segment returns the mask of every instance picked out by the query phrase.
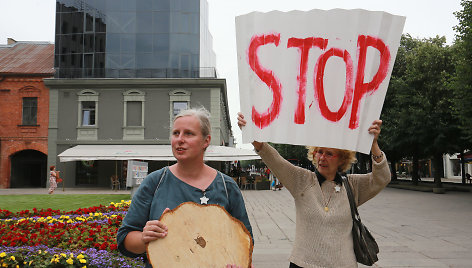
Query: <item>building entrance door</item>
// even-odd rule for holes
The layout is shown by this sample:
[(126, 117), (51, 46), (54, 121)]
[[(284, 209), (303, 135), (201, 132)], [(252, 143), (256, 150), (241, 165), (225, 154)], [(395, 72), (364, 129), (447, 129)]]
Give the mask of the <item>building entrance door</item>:
[(11, 165), (10, 188), (37, 188), (41, 187), (44, 188), (46, 187), (47, 171), (47, 156), (41, 152), (34, 150), (26, 150), (16, 153), (11, 156)]

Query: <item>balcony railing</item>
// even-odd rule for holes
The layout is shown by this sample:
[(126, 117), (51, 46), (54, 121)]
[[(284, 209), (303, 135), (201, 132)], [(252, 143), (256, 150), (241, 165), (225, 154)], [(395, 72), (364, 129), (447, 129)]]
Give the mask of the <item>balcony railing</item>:
[(154, 69), (122, 69), (100, 68), (55, 68), (55, 78), (217, 78), (216, 68), (212, 67), (199, 67), (201, 68), (185, 69), (174, 69), (170, 68)]

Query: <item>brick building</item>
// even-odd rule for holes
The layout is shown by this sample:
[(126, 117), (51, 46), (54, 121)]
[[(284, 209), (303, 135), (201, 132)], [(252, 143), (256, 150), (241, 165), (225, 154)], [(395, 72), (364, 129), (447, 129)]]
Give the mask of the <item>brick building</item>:
[(0, 188), (45, 187), (48, 172), (47, 161), (48, 143), (49, 101), (49, 91), (42, 79), (54, 76), (53, 62), (54, 58), (54, 44), (43, 42), (18, 42), (9, 38), (7, 45), (0, 45)]

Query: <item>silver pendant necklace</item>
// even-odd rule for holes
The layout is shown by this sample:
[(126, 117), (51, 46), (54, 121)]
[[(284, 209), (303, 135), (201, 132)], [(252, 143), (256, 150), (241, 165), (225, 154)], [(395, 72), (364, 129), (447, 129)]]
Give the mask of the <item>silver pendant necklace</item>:
[(209, 198), (207, 198), (205, 194), (205, 190), (201, 191), (203, 192), (203, 195), (200, 199), (201, 204), (208, 204)]

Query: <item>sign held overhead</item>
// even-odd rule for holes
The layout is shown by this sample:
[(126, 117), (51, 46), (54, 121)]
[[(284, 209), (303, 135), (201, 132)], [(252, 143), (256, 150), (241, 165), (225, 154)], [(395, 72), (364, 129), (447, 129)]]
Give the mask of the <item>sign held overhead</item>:
[(241, 111), (248, 119), (248, 124), (243, 129), (243, 142), (262, 141), (303, 145), (312, 145), (353, 150), (365, 153), (369, 152), (373, 137), (367, 131), (372, 122), (379, 118), (405, 21), (405, 17), (377, 11), (332, 9), (334, 10), (321, 10), (281, 12), (275, 11), (264, 13), (255, 12), (236, 17), (236, 25)]

